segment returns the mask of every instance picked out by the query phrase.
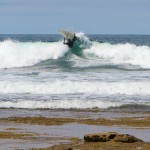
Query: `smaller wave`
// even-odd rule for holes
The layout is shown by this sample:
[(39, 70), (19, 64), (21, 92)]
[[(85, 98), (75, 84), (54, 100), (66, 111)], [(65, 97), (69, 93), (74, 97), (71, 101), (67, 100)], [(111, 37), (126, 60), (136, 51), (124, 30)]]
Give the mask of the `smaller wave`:
[(14, 101), (16, 102), (10, 101), (1, 101), (0, 104), (0, 108), (19, 108), (36, 109), (48, 109), (46, 108), (53, 109), (60, 109), (58, 108), (65, 109), (69, 109), (73, 108), (78, 109), (83, 109), (92, 108), (90, 109), (97, 107), (97, 108), (101, 108), (105, 109), (111, 107), (117, 107), (122, 105), (124, 103), (112, 102), (106, 102), (98, 100), (86, 100), (86, 102), (85, 104), (85, 100), (49, 100), (45, 101), (25, 100), (20, 101), (20, 100), (18, 101)]
[(103, 109), (115, 109), (116, 111), (116, 108), (121, 109), (130, 109), (134, 110), (141, 109), (139, 110), (143, 109), (144, 111), (149, 110), (150, 105), (141, 103), (134, 104), (129, 102), (123, 102), (104, 100), (106, 101), (102, 100), (79, 100), (76, 99), (72, 100), (24, 100), (6, 101), (0, 101), (0, 108), (18, 108), (35, 109), (96, 109), (94, 108)]
[(84, 50), (84, 54), (89, 60), (93, 58), (94, 61), (95, 59), (95, 63), (93, 60), (93, 64), (90, 64), (90, 62), (89, 62), (89, 66), (93, 65), (94, 67), (94, 63), (96, 65), (113, 65), (122, 66), (123, 68), (136, 69), (141, 68), (146, 69), (150, 69), (150, 47), (146, 46), (137, 46), (133, 44), (128, 43), (124, 44), (118, 44), (114, 45), (107, 43), (92, 42), (92, 46), (91, 47)]
[(37, 94), (70, 94), (75, 93), (80, 94), (78, 93), (90, 94), (109, 95), (117, 94), (134, 95), (149, 95), (150, 87), (150, 82), (124, 82), (126, 81), (118, 82), (90, 82), (70, 81), (55, 80), (51, 81), (41, 82), (21, 81), (17, 81), (15, 82), (9, 81), (0, 81), (0, 93), (5, 94), (19, 94), (24, 93)]

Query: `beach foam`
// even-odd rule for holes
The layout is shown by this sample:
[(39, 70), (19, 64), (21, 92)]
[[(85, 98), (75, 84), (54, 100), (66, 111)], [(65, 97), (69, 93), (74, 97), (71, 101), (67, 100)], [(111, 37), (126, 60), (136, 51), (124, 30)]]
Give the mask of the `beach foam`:
[(68, 81), (56, 80), (54, 81), (40, 82), (20, 81), (0, 81), (0, 93), (5, 94), (9, 94), (15, 93), (13, 94), (20, 93), (40, 94), (67, 94), (76, 93), (95, 94), (100, 94), (104, 95), (106, 94), (111, 95), (116, 94), (135, 95), (149, 95), (150, 87), (150, 83), (148, 82), (123, 82), (88, 82)]
[(0, 102), (0, 108), (23, 108), (34, 109), (38, 108), (43, 109), (49, 108), (50, 109), (59, 109), (57, 108), (66, 109), (72, 109), (70, 108), (80, 109), (95, 108), (103, 108), (103, 109), (111, 107), (117, 107), (123, 105), (123, 103), (113, 102), (106, 102), (98, 100), (66, 100), (49, 100), (45, 101), (27, 100), (20, 100), (18, 101), (14, 101), (16, 102), (10, 101), (4, 101)]

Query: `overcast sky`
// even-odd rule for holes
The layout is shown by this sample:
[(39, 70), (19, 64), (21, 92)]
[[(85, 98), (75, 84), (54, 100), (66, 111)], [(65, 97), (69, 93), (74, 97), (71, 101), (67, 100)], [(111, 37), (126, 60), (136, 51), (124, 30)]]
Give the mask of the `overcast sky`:
[(56, 33), (60, 29), (64, 29), (77, 31), (81, 31), (87, 34), (93, 33), (100, 34), (150, 34), (150, 0), (0, 0), (0, 34), (7, 34), (5, 33), (13, 34), (17, 34), (21, 33), (26, 34), (47, 34)]

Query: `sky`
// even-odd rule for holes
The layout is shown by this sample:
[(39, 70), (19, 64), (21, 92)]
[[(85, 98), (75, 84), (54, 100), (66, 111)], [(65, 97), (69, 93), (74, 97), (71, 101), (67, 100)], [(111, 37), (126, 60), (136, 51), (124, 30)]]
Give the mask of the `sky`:
[(137, 34), (150, 35), (150, 0), (0, 0), (0, 34), (57, 34), (59, 29), (62, 29), (79, 32), (83, 32), (87, 34)]

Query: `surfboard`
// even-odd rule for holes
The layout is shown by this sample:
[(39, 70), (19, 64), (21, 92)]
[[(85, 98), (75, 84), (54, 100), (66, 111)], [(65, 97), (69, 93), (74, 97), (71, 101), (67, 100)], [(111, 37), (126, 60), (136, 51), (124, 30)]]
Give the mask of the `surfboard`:
[(74, 33), (67, 31), (63, 30), (59, 30), (59, 34), (60, 34), (66, 38), (67, 39), (71, 39), (71, 41), (74, 37)]

